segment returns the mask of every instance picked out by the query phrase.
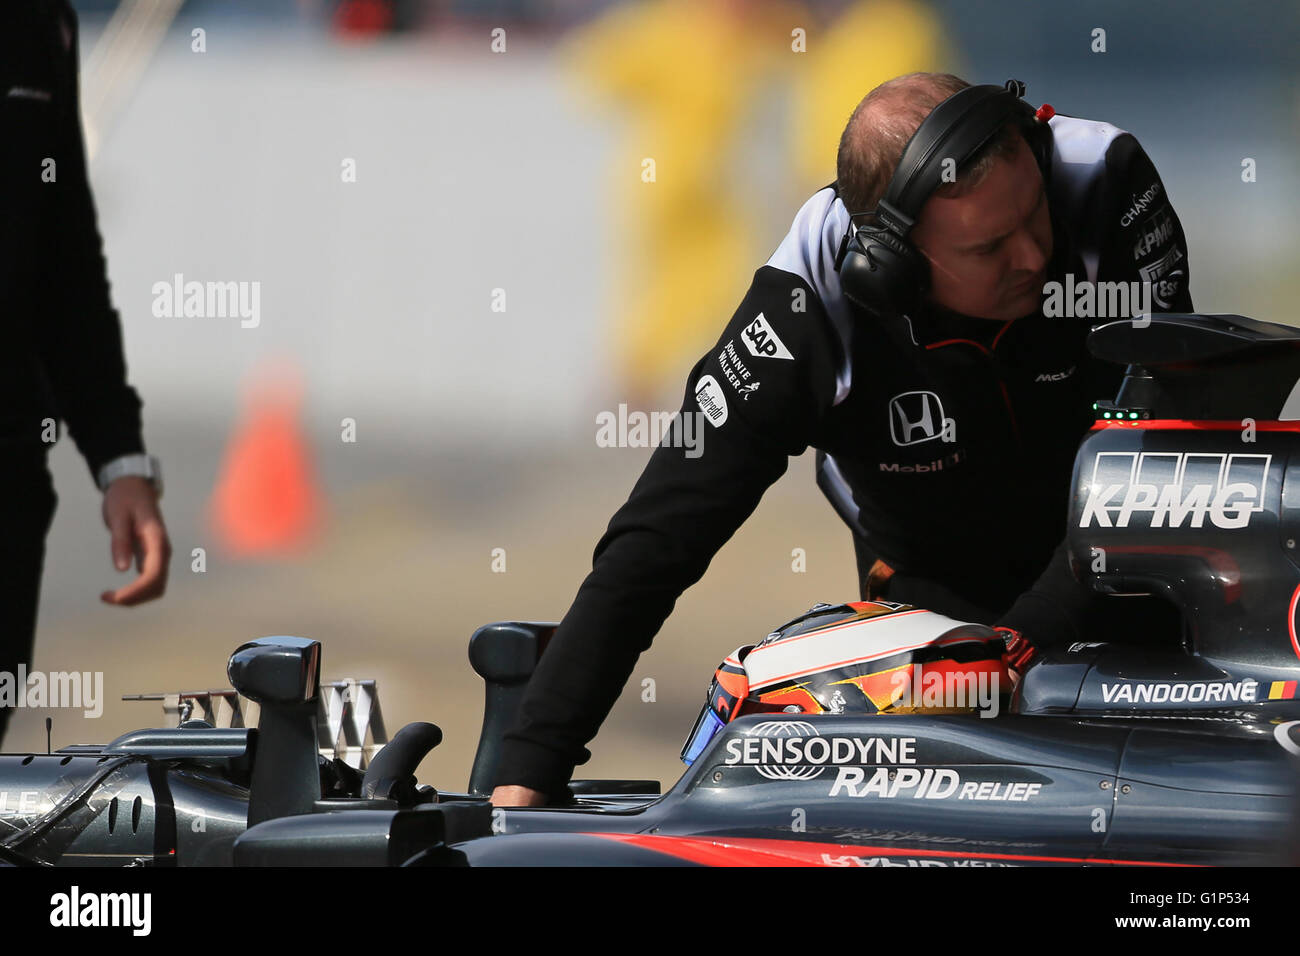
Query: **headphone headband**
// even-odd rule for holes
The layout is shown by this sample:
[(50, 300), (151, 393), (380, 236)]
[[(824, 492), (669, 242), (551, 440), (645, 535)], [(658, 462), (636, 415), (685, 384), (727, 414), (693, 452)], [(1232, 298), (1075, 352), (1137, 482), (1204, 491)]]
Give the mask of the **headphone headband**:
[(952, 159), (958, 169), (995, 137), (1006, 121), (1019, 115), (1026, 119), (1032, 118), (1032, 108), (1021, 99), (1025, 88), (1019, 80), (1008, 80), (1004, 86), (986, 85), (966, 87), (946, 99), (934, 108), (909, 140), (877, 210), (883, 223), (893, 218), (907, 228), (897, 234), (905, 236), (926, 201), (939, 184), (943, 161)]

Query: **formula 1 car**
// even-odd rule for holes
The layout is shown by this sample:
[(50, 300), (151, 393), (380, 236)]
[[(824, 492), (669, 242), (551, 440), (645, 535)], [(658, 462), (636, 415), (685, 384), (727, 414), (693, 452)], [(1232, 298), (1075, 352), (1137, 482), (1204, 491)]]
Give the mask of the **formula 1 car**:
[(1183, 612), (1183, 647), (1151, 651), (1095, 638), (1040, 654), (1008, 696), (999, 631), (884, 600), (819, 606), (729, 657), (719, 667), (682, 754), (690, 769), (664, 794), (654, 781), (573, 781), (567, 806), (497, 809), (487, 802), (501, 740), (555, 624), (507, 622), (482, 626), (470, 640), (470, 660), (487, 685), (485, 715), (468, 790), (451, 793), (416, 784), (414, 769), (443, 735), (432, 723), (407, 724), (360, 770), (319, 753), (315, 717), (320, 687), (321, 645), (298, 637), (269, 637), (243, 644), (231, 656), (227, 673), (236, 692), (261, 705), (257, 728), (215, 727), (203, 719), (125, 734), (107, 745), (0, 756), (0, 865), (741, 865), (952, 866), (1284, 863), (1296, 803), (1300, 670), (1297, 607), (1300, 591), (1300, 331), (1238, 316), (1159, 315), (1101, 325), (1089, 339), (1094, 354), (1129, 366), (1120, 393), (1097, 407), (1097, 424), (1076, 455), (1068, 538), (1072, 568), (1099, 592), (1159, 594)]

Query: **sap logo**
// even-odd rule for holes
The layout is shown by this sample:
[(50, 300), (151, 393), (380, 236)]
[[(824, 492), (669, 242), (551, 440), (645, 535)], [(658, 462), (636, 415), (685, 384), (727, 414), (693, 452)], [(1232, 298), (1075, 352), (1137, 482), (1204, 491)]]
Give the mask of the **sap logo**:
[(697, 403), (709, 422), (716, 427), (720, 427), (726, 422), (728, 415), (727, 403), (724, 395), (717, 380), (710, 375), (701, 376), (696, 388), (695, 397)]
[(955, 420), (944, 417), (942, 404), (938, 395), (931, 391), (918, 390), (901, 393), (890, 399), (889, 408), (891, 437), (896, 445), (905, 446), (939, 438), (946, 442), (956, 441)]
[(1076, 367), (1072, 366), (1064, 371), (1053, 373), (1042, 372), (1035, 378), (1035, 382), (1054, 382), (1063, 380), (1074, 374)]
[(1135, 515), (1146, 516), (1149, 528), (1203, 527), (1207, 516), (1213, 526), (1223, 529), (1246, 528), (1253, 513), (1261, 511), (1272, 455), (1156, 452), (1102, 452), (1094, 458), (1091, 482), (1085, 485), (1087, 496), (1078, 527), (1127, 528)]
[(764, 316), (761, 312), (750, 325), (746, 327), (743, 333), (743, 340), (750, 353), (757, 357), (774, 358), (792, 360), (793, 356), (766, 321)]

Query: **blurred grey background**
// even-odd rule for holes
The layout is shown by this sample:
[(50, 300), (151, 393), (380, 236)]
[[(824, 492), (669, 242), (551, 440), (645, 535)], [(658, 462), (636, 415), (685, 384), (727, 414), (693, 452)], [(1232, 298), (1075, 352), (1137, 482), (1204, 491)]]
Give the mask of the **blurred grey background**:
[[(165, 599), (133, 611), (102, 605), (98, 593), (126, 579), (112, 570), (96, 492), (70, 440), (51, 454), (61, 504), (48, 542), (35, 668), (105, 671), (107, 704), (99, 720), (54, 711), (54, 745), (103, 740), (161, 717), (157, 704), (119, 702), (121, 694), (223, 687), (226, 655), (250, 637), (291, 633), (324, 641), (324, 677), (376, 677), (389, 731), (418, 718), (441, 724), (447, 742), (424, 763), (421, 779), (445, 790), (464, 787), (481, 717), (482, 690), (465, 657), (470, 632), (493, 619), (559, 620), (589, 568), (592, 548), (648, 458), (649, 448), (597, 448), (596, 414), (619, 407), (676, 409), (688, 369), (713, 341), (806, 196), (834, 177), (835, 140), (853, 105), (878, 81), (915, 68), (953, 71), (976, 83), (1024, 79), (1030, 101), (1133, 131), (1154, 160), (1189, 237), (1192, 293), (1198, 309), (1296, 323), (1300, 7), (1262, 2), (931, 2), (795, 3), (688, 0), (630, 3), (539, 0), (428, 3), (190, 0), (180, 3), (81, 2), (82, 95), (95, 195), (133, 383), (144, 399), (147, 445), (165, 462), (165, 512), (176, 553)], [(637, 670), (579, 775), (676, 778), (678, 752), (718, 660), (818, 602), (857, 599), (851, 540), (813, 485), (811, 455), (802, 457), (682, 602)], [(260, 319), (155, 317), (154, 285), (184, 279), (260, 283)], [(222, 486), (229, 502), (261, 494), (263, 508), (314, 500), (317, 509), (269, 545), (252, 546), (212, 511)], [(268, 420), (258, 383), (297, 381), (300, 397), (288, 431), (302, 470), (287, 475), (257, 462), (287, 432)], [(18, 711), (5, 749), (44, 748), (43, 711)], [(658, 158), (658, 182), (640, 181), (645, 156)], [(1257, 182), (1241, 181), (1244, 157), (1257, 161)], [(794, 548), (806, 551), (807, 572), (792, 571)], [(1092, 52), (1094, 29), (1104, 29), (1106, 52)], [(495, 548), (505, 549), (506, 572), (492, 570)], [(193, 549), (204, 549), (206, 570), (192, 571)], [(355, 441), (343, 441), (343, 419), (355, 420)], [(643, 701), (642, 679), (655, 680), (654, 701)]]

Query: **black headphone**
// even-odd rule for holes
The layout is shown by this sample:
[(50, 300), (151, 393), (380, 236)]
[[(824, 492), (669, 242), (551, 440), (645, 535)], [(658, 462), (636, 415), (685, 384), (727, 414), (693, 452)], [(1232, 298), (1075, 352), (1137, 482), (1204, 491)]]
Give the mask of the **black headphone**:
[[(940, 184), (944, 161), (954, 159), (958, 170), (995, 137), (1008, 119), (1017, 121), (1045, 177), (1050, 169), (1052, 146), (1051, 130), (1046, 121), (1055, 112), (1047, 105), (1037, 111), (1023, 100), (1026, 84), (1011, 78), (1003, 86), (985, 85), (965, 87), (936, 106), (906, 144), (897, 167), (876, 209), (868, 213), (850, 213), (850, 224), (834, 261), (845, 296), (868, 311), (910, 315), (931, 282), (928, 262), (907, 238), (926, 200)], [(868, 215), (873, 220), (855, 227), (854, 218)]]

